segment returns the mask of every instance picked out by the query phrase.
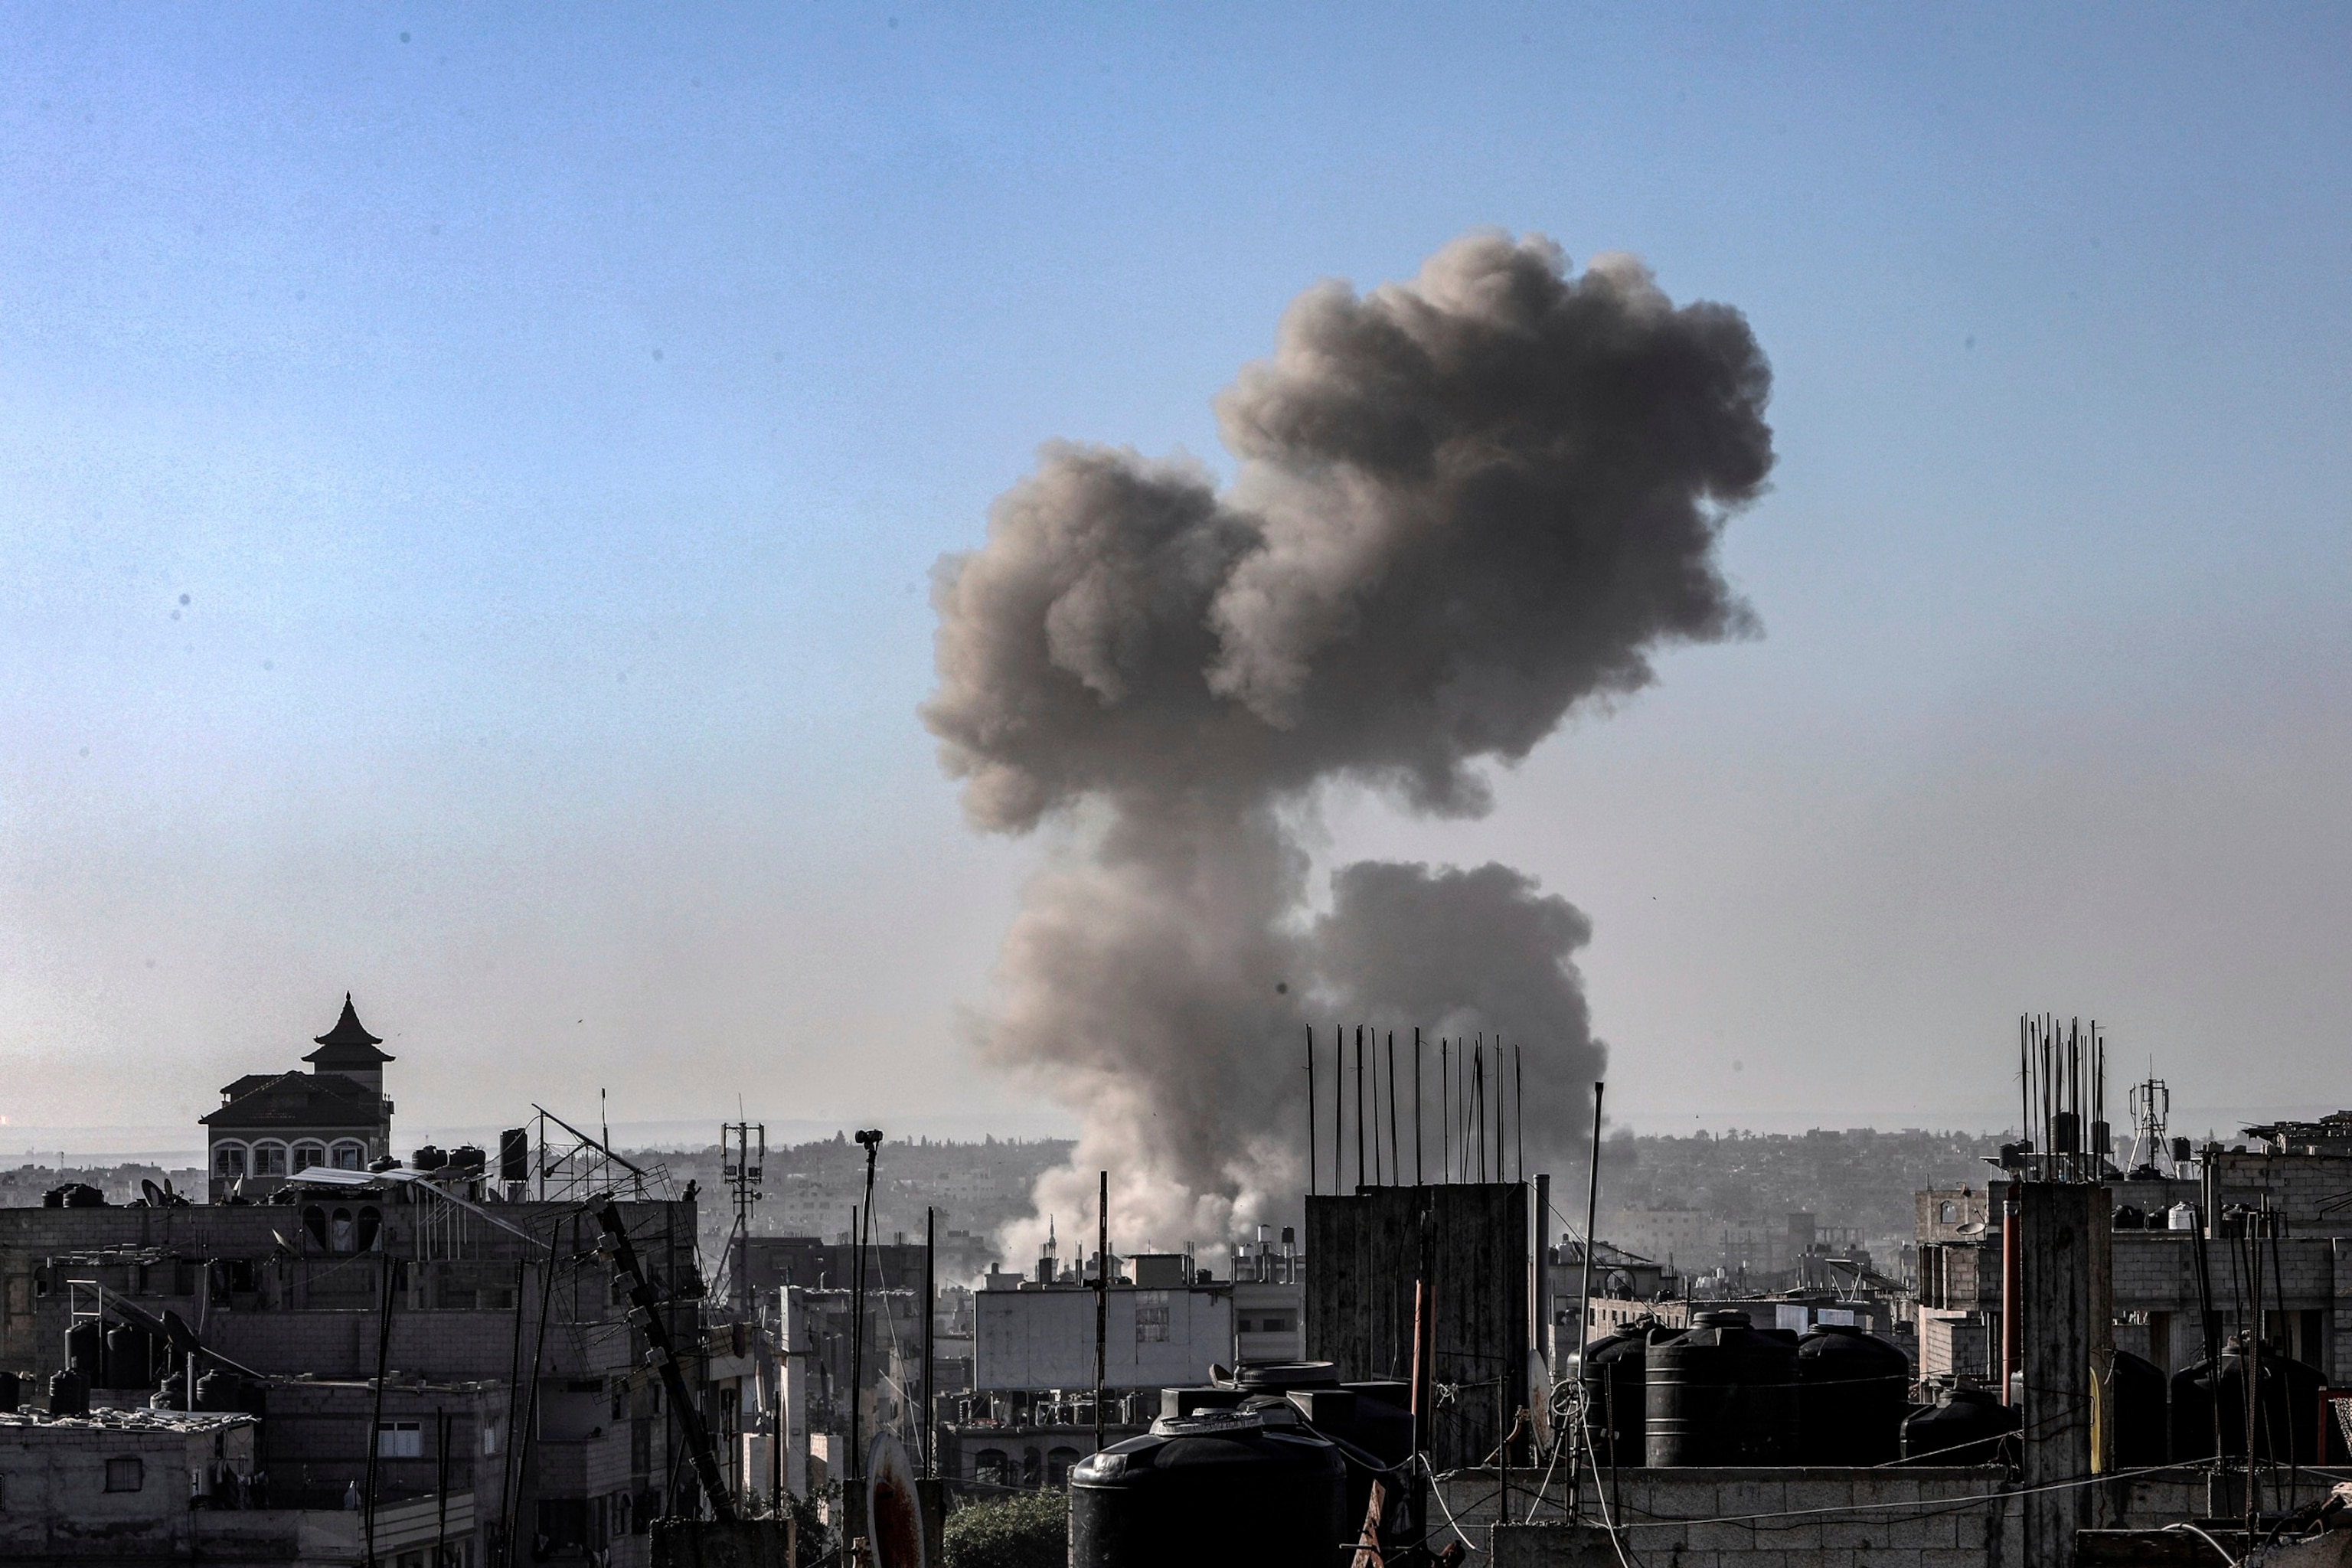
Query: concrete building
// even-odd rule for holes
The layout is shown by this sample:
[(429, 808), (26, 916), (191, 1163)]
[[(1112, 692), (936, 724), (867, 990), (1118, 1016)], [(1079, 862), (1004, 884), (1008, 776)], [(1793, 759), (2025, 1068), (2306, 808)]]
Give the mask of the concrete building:
[[(1211, 1364), (1230, 1364), (1235, 1342), (1234, 1289), (1230, 1284), (1183, 1283), (1180, 1258), (1164, 1281), (1152, 1284), (1118, 1280), (1106, 1293), (1105, 1387), (1130, 1391), (1205, 1383)], [(1092, 1387), (1096, 1363), (1096, 1291), (1082, 1286), (1040, 1286), (1032, 1281), (1013, 1289), (983, 1289), (974, 1294), (974, 1381), (979, 1391), (1037, 1393)]]
[[(1235, 1244), (1231, 1261), (1234, 1342), (1228, 1364), (1303, 1360), (1305, 1352), (1304, 1323), (1305, 1261), (1297, 1245), (1295, 1228), (1284, 1226), (1277, 1240), (1271, 1226), (1259, 1226), (1255, 1242)], [(1150, 1260), (1138, 1258), (1139, 1269)]]
[[(596, 1256), (594, 1225), (575, 1204), (509, 1203), (466, 1206), (412, 1184), (358, 1177), (331, 1187), (296, 1174), (268, 1205), (0, 1209), (0, 1368), (30, 1377), (37, 1390), (68, 1360), (68, 1330), (78, 1303), (120, 1300), (146, 1319), (178, 1318), (209, 1355), (262, 1374), (266, 1412), (256, 1441), (273, 1507), (338, 1510), (377, 1448), (378, 1508), (438, 1496), (446, 1459), (452, 1507), (465, 1498), (466, 1535), (478, 1553), (512, 1528), (560, 1563), (603, 1552), (619, 1568), (646, 1562), (645, 1530), (677, 1474), (676, 1425), (644, 1360), (645, 1340)], [(698, 1381), (706, 1352), (696, 1315), (702, 1287), (693, 1261), (694, 1206), (685, 1201), (622, 1204), (631, 1235), (667, 1301), (661, 1307)], [(94, 1391), (95, 1402), (143, 1405), (152, 1382), (126, 1375), (136, 1386)], [(381, 1415), (372, 1385), (386, 1329)]]
[[(2210, 1288), (2224, 1336), (2253, 1325), (2273, 1344), (2324, 1373), (2336, 1386), (2352, 1383), (2352, 1206), (2340, 1201), (2352, 1188), (2352, 1151), (2336, 1152), (2321, 1135), (2336, 1124), (2329, 1122), (2247, 1131), (2262, 1140), (2256, 1148), (2210, 1146), (2171, 1174), (2116, 1175), (2104, 1187), (2114, 1215), (2112, 1279), (2115, 1344), (2174, 1373), (2203, 1356), (2202, 1300)], [(1923, 1243), (1919, 1249), (1919, 1327), (1923, 1373), (1996, 1381), (2000, 1297), (2000, 1247), (2008, 1181), (1997, 1177), (1987, 1188), (1981, 1232)], [(2232, 1294), (2230, 1249), (2242, 1245), (2230, 1232), (2243, 1211), (2263, 1209), (2275, 1215), (2282, 1235), (2264, 1249), (2266, 1275), (2274, 1254), (2278, 1273), (2267, 1279), (2260, 1314)], [(2197, 1228), (2171, 1228), (2170, 1211), (2188, 1205)], [(2220, 1216), (2222, 1235), (2203, 1238), (2206, 1216)], [(1941, 1194), (1922, 1194), (1941, 1217)], [(2200, 1241), (2207, 1283), (2200, 1282)]]
[(336, 1026), (312, 1042), (319, 1047), (304, 1058), (313, 1071), (248, 1074), (222, 1088), (222, 1107), (199, 1120), (207, 1130), (210, 1200), (218, 1204), (236, 1194), (255, 1201), (265, 1201), (292, 1175), (314, 1164), (356, 1172), (390, 1154), (392, 1101), (383, 1095), (383, 1068), (394, 1058), (377, 1048), (382, 1042), (361, 1025), (349, 994)]

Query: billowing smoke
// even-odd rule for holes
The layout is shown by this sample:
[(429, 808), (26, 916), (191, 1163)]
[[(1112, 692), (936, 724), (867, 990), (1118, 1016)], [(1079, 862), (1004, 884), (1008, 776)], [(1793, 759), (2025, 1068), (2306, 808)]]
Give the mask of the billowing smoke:
[(1052, 817), (1067, 837), (1010, 930), (982, 1047), (1079, 1110), (1085, 1130), (1074, 1166), (1040, 1184), (1040, 1208), (1090, 1215), (1094, 1169), (1110, 1169), (1118, 1243), (1172, 1245), (1294, 1211), (1306, 1170), (1302, 1033), (1308, 1021), (1481, 1031), (1525, 1048), (1529, 1157), (1574, 1140), (1600, 1060), (1571, 957), (1590, 934), (1585, 917), (1515, 870), (1367, 863), (1339, 868), (1318, 918), (1297, 830), (1327, 781), (1362, 781), (1418, 812), (1472, 816), (1490, 804), (1480, 763), (1520, 761), (1579, 704), (1606, 703), (1650, 682), (1652, 648), (1740, 634), (1753, 619), (1719, 574), (1714, 546), (1727, 516), (1758, 493), (1771, 465), (1768, 365), (1741, 315), (1720, 304), (1672, 305), (1636, 259), (1603, 256), (1573, 278), (1550, 241), (1478, 232), (1440, 250), (1410, 285), (1313, 287), (1286, 312), (1273, 358), (1246, 367), (1215, 406), (1239, 471), (1223, 492), (1197, 464), (1061, 443), (992, 509), (986, 544), (936, 568), (938, 691), (922, 710), (976, 826), (1020, 834)]

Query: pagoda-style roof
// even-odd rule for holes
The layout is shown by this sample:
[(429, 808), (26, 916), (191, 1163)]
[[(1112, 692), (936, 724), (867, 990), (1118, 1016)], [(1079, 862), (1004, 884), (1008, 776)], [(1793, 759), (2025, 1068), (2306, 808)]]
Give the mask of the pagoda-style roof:
[(314, 1040), (320, 1048), (301, 1058), (323, 1071), (369, 1070), (396, 1058), (377, 1049), (382, 1038), (368, 1032), (358, 1019), (349, 992), (335, 1027)]
[(333, 1075), (290, 1071), (274, 1077), (241, 1079), (224, 1091), (234, 1096), (219, 1109), (200, 1119), (200, 1124), (224, 1130), (380, 1128), (387, 1120), (382, 1096), (362, 1084)]

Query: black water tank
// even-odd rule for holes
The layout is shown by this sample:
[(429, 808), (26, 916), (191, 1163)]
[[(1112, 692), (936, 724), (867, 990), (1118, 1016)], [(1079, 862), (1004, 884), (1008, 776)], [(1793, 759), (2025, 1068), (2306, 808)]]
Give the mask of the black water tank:
[(1343, 1389), (1356, 1395), (1355, 1429), (1349, 1440), (1388, 1464), (1402, 1464), (1410, 1458), (1413, 1451), (1410, 1384), (1402, 1381), (1378, 1380), (1348, 1383)]
[(1307, 1428), (1274, 1429), (1254, 1413), (1215, 1412), (1187, 1418), (1162, 1417), (1148, 1435), (1122, 1441), (1078, 1463), (1069, 1477), (1070, 1568), (1190, 1568), (1208, 1555), (1232, 1564), (1335, 1566), (1352, 1555), (1345, 1506), (1347, 1468), (1333, 1446)]
[(1798, 1448), (1798, 1347), (1793, 1332), (1754, 1329), (1746, 1312), (1716, 1311), (1698, 1314), (1697, 1325), (1683, 1334), (1645, 1347), (1646, 1463), (1652, 1467), (1784, 1465), (1794, 1463)]
[(1341, 1385), (1336, 1363), (1326, 1361), (1247, 1363), (1240, 1367), (1234, 1376), (1235, 1386), (1255, 1393), (1283, 1393), (1300, 1388), (1336, 1388)]
[(234, 1412), (244, 1408), (246, 1404), (245, 1380), (236, 1374), (218, 1369), (203, 1373), (197, 1379), (195, 1392), (195, 1406), (200, 1412)]
[(1984, 1465), (2005, 1462), (2005, 1438), (2021, 1427), (2019, 1413), (2002, 1404), (1990, 1391), (1955, 1387), (1939, 1390), (1935, 1405), (1911, 1415), (1904, 1423), (1901, 1444), (1903, 1462), (1916, 1465)]
[(2168, 1378), (2155, 1363), (2130, 1352), (2116, 1351), (2112, 1382), (2116, 1426), (2116, 1464), (2125, 1468), (2161, 1466), (2168, 1461)]
[(48, 1412), (52, 1416), (84, 1416), (89, 1412), (88, 1379), (81, 1372), (69, 1368), (54, 1373), (49, 1378)]
[(526, 1182), (530, 1175), (529, 1138), (527, 1129), (514, 1128), (502, 1131), (499, 1140), (499, 1180), (503, 1182)]
[(478, 1146), (464, 1144), (449, 1150), (448, 1160), (449, 1168), (478, 1174), (484, 1171), (487, 1159), (485, 1151)]
[(85, 1388), (102, 1378), (104, 1364), (104, 1329), (100, 1322), (93, 1319), (74, 1323), (67, 1331), (66, 1345), (68, 1368), (83, 1375)]
[(1671, 1339), (1680, 1331), (1652, 1322), (1622, 1326), (1587, 1346), (1578, 1373), (1584, 1393), (1592, 1451), (1599, 1466), (1637, 1467), (1646, 1463), (1646, 1349), (1651, 1343)]
[(2146, 1216), (2143, 1211), (2135, 1205), (2126, 1204), (2119, 1205), (2113, 1211), (2113, 1226), (2117, 1230), (2146, 1228)]
[(154, 1336), (145, 1330), (132, 1325), (118, 1323), (108, 1330), (105, 1336), (105, 1387), (117, 1390), (143, 1390), (153, 1386)]
[[(2260, 1356), (2256, 1383), (2258, 1405), (2255, 1448), (2257, 1458), (2298, 1464), (2321, 1464), (2320, 1394), (2327, 1381), (2317, 1370), (2267, 1348)], [(2201, 1361), (2175, 1374), (2170, 1383), (2170, 1461), (2177, 1463), (2214, 1455), (2216, 1369)], [(2241, 1340), (2234, 1336), (2224, 1343), (2219, 1368), (2219, 1436), (2225, 1457), (2244, 1453), (2246, 1387)], [(2332, 1457), (2341, 1458), (2340, 1440), (2331, 1431), (2326, 1451)]]
[(414, 1169), (420, 1172), (427, 1172), (441, 1169), (450, 1162), (447, 1153), (437, 1146), (428, 1144), (415, 1148), (412, 1152), (410, 1163)]
[(1857, 1327), (1823, 1323), (1804, 1337), (1799, 1346), (1799, 1421), (1801, 1463), (1811, 1466), (1871, 1467), (1892, 1462), (1900, 1457), (1902, 1426), (1907, 1415), (1911, 1371), (1909, 1359), (1900, 1348)]

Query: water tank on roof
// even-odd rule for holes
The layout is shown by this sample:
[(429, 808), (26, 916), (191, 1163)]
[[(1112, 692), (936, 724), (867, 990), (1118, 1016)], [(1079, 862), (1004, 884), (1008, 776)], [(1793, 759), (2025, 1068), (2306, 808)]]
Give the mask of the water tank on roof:
[(1815, 1466), (1869, 1467), (1890, 1463), (1900, 1457), (1902, 1426), (1907, 1413), (1911, 1370), (1909, 1359), (1899, 1347), (1850, 1325), (1822, 1324), (1805, 1336), (1798, 1347), (1799, 1426), (1802, 1463)]
[[(2217, 1424), (2223, 1455), (2242, 1454), (2246, 1445), (2246, 1394), (2244, 1357), (2240, 1338), (2233, 1336), (2224, 1343), (2218, 1369), (2201, 1360), (2171, 1377), (2169, 1392), (2170, 1461), (2176, 1463), (2213, 1456)], [(2257, 1460), (2309, 1465), (2321, 1463), (2320, 1395), (2327, 1382), (2317, 1370), (2265, 1347), (2259, 1356), (2255, 1380), (2257, 1413), (2255, 1448)], [(2329, 1455), (2341, 1457), (2340, 1440), (2331, 1429), (2327, 1447)]]
[(2162, 1370), (2151, 1362), (2130, 1352), (2116, 1351), (2112, 1381), (2116, 1413), (2117, 1466), (2127, 1468), (2160, 1466), (2167, 1462), (2168, 1381)]
[(2113, 1212), (2113, 1227), (2118, 1230), (2134, 1230), (2145, 1228), (2147, 1216), (2138, 1207), (2131, 1205), (2120, 1205)]
[(119, 1322), (105, 1332), (105, 1373), (102, 1385), (115, 1390), (147, 1389), (153, 1384), (154, 1337), (142, 1328)]
[(1746, 1311), (1702, 1312), (1691, 1331), (1645, 1347), (1646, 1461), (1652, 1467), (1784, 1465), (1795, 1462), (1798, 1442), (1798, 1343), (1793, 1331), (1754, 1329)]
[(1239, 1368), (1233, 1380), (1238, 1387), (1254, 1392), (1281, 1393), (1298, 1388), (1338, 1388), (1340, 1384), (1336, 1363), (1328, 1361), (1245, 1363)]
[(2181, 1202), (2164, 1211), (2166, 1229), (2176, 1232), (2194, 1233), (2200, 1227), (2196, 1207), (2186, 1202)]
[(102, 1376), (104, 1357), (104, 1328), (95, 1318), (74, 1323), (68, 1329), (66, 1345), (68, 1369), (80, 1373), (86, 1380), (94, 1381)]
[(1907, 1464), (1933, 1466), (1996, 1464), (2004, 1461), (2004, 1445), (2021, 1425), (2018, 1412), (2003, 1405), (1992, 1392), (1951, 1386), (1939, 1391), (1935, 1405), (1912, 1414), (1903, 1425), (1901, 1440), (1902, 1458)]
[(480, 1175), (486, 1168), (487, 1153), (481, 1147), (463, 1143), (448, 1152), (448, 1165), (452, 1170), (465, 1172), (474, 1175)]
[(410, 1163), (413, 1168), (420, 1172), (428, 1172), (442, 1169), (449, 1163), (449, 1156), (446, 1152), (436, 1146), (426, 1144), (418, 1147), (413, 1151)]
[(69, 1367), (50, 1375), (48, 1391), (48, 1413), (54, 1416), (80, 1416), (89, 1415), (89, 1381), (82, 1373)]
[(1600, 1466), (1641, 1466), (1646, 1462), (1646, 1351), (1650, 1344), (1671, 1339), (1682, 1331), (1647, 1321), (1621, 1327), (1587, 1346), (1577, 1373), (1583, 1391), (1592, 1451)]
[(1255, 1413), (1217, 1412), (1156, 1421), (1150, 1433), (1116, 1444), (1077, 1464), (1069, 1477), (1070, 1568), (1190, 1568), (1210, 1557), (1225, 1562), (1337, 1566), (1352, 1556), (1345, 1503), (1347, 1467), (1333, 1445), (1304, 1426), (1276, 1429)]

